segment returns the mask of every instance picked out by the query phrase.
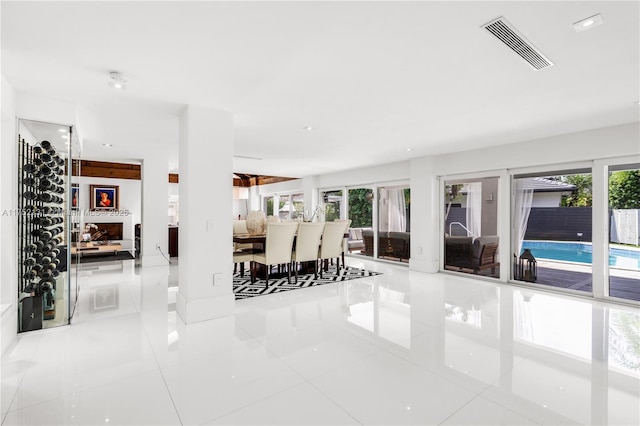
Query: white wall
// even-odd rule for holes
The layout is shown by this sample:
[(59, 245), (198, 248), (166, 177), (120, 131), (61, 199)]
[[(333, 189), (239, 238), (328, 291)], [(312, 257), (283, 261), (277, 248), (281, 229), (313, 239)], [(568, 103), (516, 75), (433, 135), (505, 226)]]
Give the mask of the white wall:
[[(124, 216), (98, 215), (84, 216), (80, 216), (80, 228), (83, 229), (85, 223), (123, 222), (125, 227), (123, 230), (123, 238), (132, 243), (134, 236), (134, 228), (135, 224), (140, 223), (142, 218), (141, 214), (142, 210), (141, 199), (141, 180), (120, 179), (74, 176), (71, 182), (79, 185), (79, 211), (86, 213), (90, 208), (90, 185), (103, 185), (118, 186), (119, 200), (118, 210), (122, 211), (127, 210), (131, 214)], [(127, 249), (130, 247), (123, 244), (123, 248)]]
[(561, 202), (562, 194), (561, 192), (534, 192), (532, 202), (532, 207), (559, 207)]
[(318, 175), (315, 182), (317, 188), (327, 188), (345, 186), (349, 186), (400, 181), (408, 180), (410, 175), (410, 162), (406, 161), (392, 163), (344, 171), (328, 174)]
[[(17, 332), (17, 245), (17, 215), (0, 215), (0, 262), (0, 354), (4, 353), (15, 339)], [(15, 90), (2, 75), (0, 88), (1, 98), (0, 167), (0, 212), (9, 211), (17, 207), (16, 148), (16, 109)]]
[(77, 119), (75, 104), (71, 102), (19, 92), (16, 101), (16, 115), (21, 118), (34, 120), (64, 125), (77, 125), (76, 121)]
[(623, 125), (597, 129), (534, 140), (474, 150), (435, 156), (434, 168), (429, 173), (437, 175), (447, 175), (504, 169), (509, 169), (566, 163), (624, 156), (638, 154), (640, 145), (639, 136), (640, 126), (637, 122)]

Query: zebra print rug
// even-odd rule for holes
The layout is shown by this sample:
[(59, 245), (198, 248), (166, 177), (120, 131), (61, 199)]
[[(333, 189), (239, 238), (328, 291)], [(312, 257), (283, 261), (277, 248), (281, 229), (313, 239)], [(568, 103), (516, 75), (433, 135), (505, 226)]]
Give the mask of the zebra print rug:
[(259, 279), (252, 284), (247, 270), (245, 276), (241, 278), (240, 273), (233, 274), (233, 289), (236, 300), (244, 299), (256, 296), (271, 294), (294, 290), (327, 284), (373, 276), (380, 275), (380, 273), (374, 272), (352, 267), (342, 268), (337, 273), (335, 265), (329, 267), (329, 271), (323, 272), (323, 278), (314, 279), (314, 274), (299, 274), (297, 285), (293, 275), (289, 284), (286, 276), (282, 278), (270, 278), (268, 289), (265, 280)]

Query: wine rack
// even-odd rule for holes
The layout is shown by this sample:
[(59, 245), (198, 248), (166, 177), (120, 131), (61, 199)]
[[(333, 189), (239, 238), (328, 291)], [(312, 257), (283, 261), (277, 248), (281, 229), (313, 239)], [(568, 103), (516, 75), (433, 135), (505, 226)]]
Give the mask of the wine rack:
[(43, 321), (55, 319), (56, 314), (55, 297), (60, 273), (66, 270), (66, 248), (63, 237), (65, 226), (64, 214), (65, 188), (64, 174), (65, 162), (50, 142), (46, 140), (34, 145), (28, 143), (18, 135), (18, 157), (19, 171), (18, 194), (18, 215), (19, 282), (20, 306), (19, 331), (28, 331), (43, 328)]

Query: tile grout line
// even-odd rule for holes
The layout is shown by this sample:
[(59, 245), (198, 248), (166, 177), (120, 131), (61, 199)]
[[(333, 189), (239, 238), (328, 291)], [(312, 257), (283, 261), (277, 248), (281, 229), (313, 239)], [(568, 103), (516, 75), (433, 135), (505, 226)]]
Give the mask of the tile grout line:
[(159, 373), (168, 395), (170, 399), (177, 417), (181, 425), (185, 425), (181, 417), (173, 396), (171, 392), (156, 354), (148, 334), (145, 326), (140, 317), (140, 313), (138, 311), (137, 316), (146, 339), (155, 361), (158, 368), (158, 373)]
[(1, 424), (3, 425), (9, 412), (17, 411), (21, 410), (19, 408), (11, 409), (17, 397), (25, 377), (31, 365), (30, 365), (37, 350), (40, 345), (42, 340), (42, 336), (40, 336), (37, 343), (35, 347), (29, 356), (29, 366), (25, 369), (20, 378), (19, 382), (16, 386), (16, 389), (10, 402), (7, 410), (3, 415)]

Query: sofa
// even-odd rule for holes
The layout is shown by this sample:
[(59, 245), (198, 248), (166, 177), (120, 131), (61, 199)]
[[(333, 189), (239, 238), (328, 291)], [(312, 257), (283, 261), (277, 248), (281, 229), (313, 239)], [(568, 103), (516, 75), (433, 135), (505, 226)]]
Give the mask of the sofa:
[(348, 247), (348, 252), (358, 251), (362, 252), (365, 247), (363, 237), (363, 230), (368, 229), (366, 230), (371, 230), (371, 228), (349, 228), (348, 232), (349, 236), (347, 243)]
[(500, 266), (497, 257), (497, 253), (499, 242), (499, 237), (495, 235), (487, 235), (489, 236), (471, 237), (467, 237), (453, 236), (445, 237), (445, 269), (454, 270), (469, 269), (476, 275), (481, 271), (487, 269), (491, 269), (491, 276), (496, 276), (496, 268)]
[[(379, 257), (385, 257), (397, 259), (401, 261), (408, 261), (410, 258), (410, 232), (380, 232), (378, 235), (378, 253)], [(364, 247), (361, 252), (368, 256), (373, 256), (374, 236), (374, 231), (370, 228), (362, 229), (362, 235)]]

